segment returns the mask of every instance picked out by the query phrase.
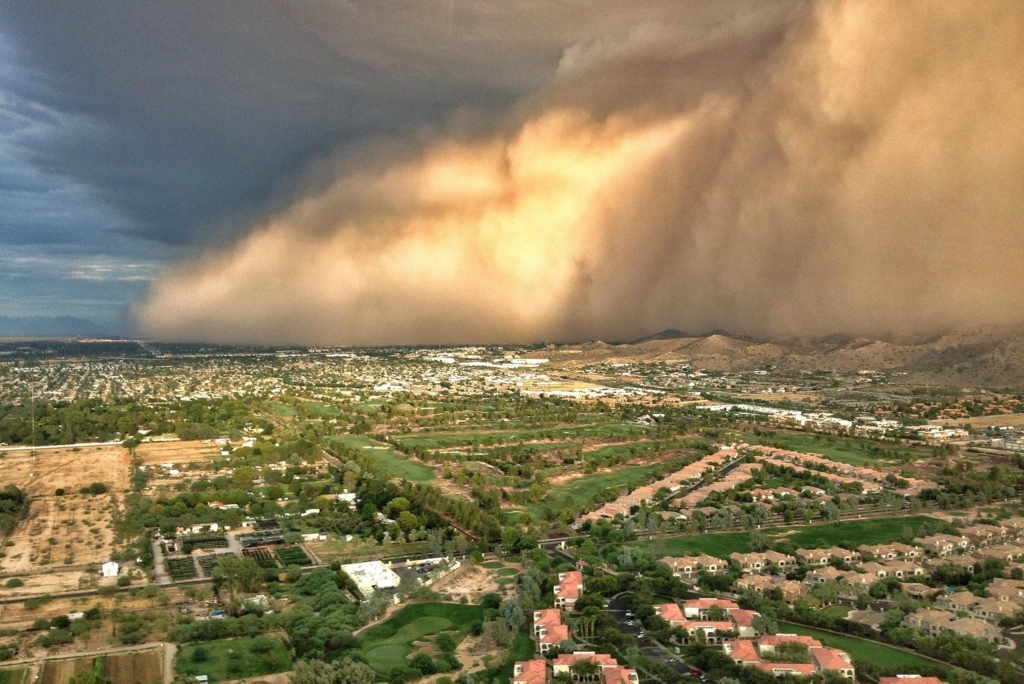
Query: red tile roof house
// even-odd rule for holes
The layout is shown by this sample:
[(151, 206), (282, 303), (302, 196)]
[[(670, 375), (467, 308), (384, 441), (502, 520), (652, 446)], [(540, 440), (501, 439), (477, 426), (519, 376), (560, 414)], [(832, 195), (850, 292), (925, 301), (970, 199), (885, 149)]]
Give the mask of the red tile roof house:
[(542, 655), (552, 648), (557, 647), (564, 642), (570, 639), (570, 635), (568, 627), (563, 624), (556, 624), (547, 629), (544, 635), (538, 638), (538, 650)]
[(562, 624), (561, 614), (559, 610), (555, 608), (544, 609), (533, 611), (533, 637), (540, 637), (542, 632), (548, 629), (553, 625)]
[(936, 677), (928, 676), (924, 676), (917, 674), (903, 674), (899, 675), (879, 678), (879, 684), (945, 684), (947, 683)]
[[(755, 640), (740, 639), (724, 646), (725, 651), (733, 660), (745, 665), (754, 666), (778, 676), (784, 674), (793, 674), (801, 676), (809, 676), (834, 671), (851, 680), (855, 679), (855, 672), (850, 657), (844, 652), (837, 649), (823, 647), (821, 643), (811, 637), (789, 634), (767, 635)], [(790, 642), (802, 643), (808, 647), (811, 663), (779, 663), (762, 660), (762, 654), (774, 652), (777, 645)]]
[(658, 616), (670, 623), (672, 627), (682, 626), (687, 620), (679, 606), (674, 603), (667, 603), (655, 605), (653, 607)]
[(512, 684), (546, 684), (547, 680), (547, 662), (544, 660), (531, 660), (527, 661), (516, 661), (514, 665)]
[(705, 598), (687, 600), (683, 604), (683, 612), (686, 618), (707, 618), (709, 611), (716, 608), (724, 610), (728, 614), (735, 610), (739, 610), (739, 605), (732, 601), (723, 599)]
[(554, 608), (534, 611), (533, 616), (533, 635), (537, 640), (540, 653), (545, 653), (551, 648), (557, 646), (569, 638), (569, 631), (567, 626), (562, 623), (560, 610)]
[(577, 600), (583, 591), (584, 585), (583, 576), (580, 571), (572, 571), (558, 574), (559, 584), (554, 586), (555, 604), (560, 608), (572, 610)]
[(581, 651), (567, 654), (559, 654), (553, 661), (553, 675), (566, 674), (571, 672), (570, 668), (576, 663), (585, 660), (591, 660), (598, 664), (601, 669), (601, 683), (606, 684), (638, 684), (639, 678), (635, 669), (622, 666), (618, 664), (616, 659), (607, 654)]

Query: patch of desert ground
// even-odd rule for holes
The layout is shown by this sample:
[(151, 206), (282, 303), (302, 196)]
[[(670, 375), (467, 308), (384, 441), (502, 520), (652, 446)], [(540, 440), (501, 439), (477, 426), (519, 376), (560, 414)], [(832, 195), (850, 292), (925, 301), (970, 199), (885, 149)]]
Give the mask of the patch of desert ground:
[(104, 445), (60, 448), (41, 448), (34, 451), (30, 448), (6, 451), (0, 459), (0, 468), (4, 484), (13, 483), (32, 497), (51, 496), (60, 487), (70, 494), (94, 482), (103, 482), (110, 490), (119, 491), (127, 488), (129, 483), (130, 457), (128, 450), (118, 445)]
[[(72, 612), (83, 611), (97, 605), (101, 607), (105, 615), (115, 608), (128, 611), (146, 609), (161, 609), (158, 603), (152, 598), (146, 598), (142, 595), (132, 596), (127, 593), (119, 593), (109, 597), (94, 595), (75, 597), (64, 597), (56, 596), (51, 600), (34, 609), (26, 609), (23, 603), (11, 603), (0, 605), (0, 624), (13, 628), (25, 628), (39, 618), (50, 618)], [(185, 595), (175, 587), (167, 587), (161, 592), (167, 594), (171, 604), (185, 603)], [(104, 632), (100, 635), (104, 640), (108, 633)], [(141, 581), (132, 584), (141, 586)]]
[(176, 440), (172, 441), (146, 442), (135, 448), (136, 456), (146, 465), (168, 463), (177, 464), (198, 461), (205, 461), (217, 458), (220, 454), (220, 447), (212, 440), (201, 440), (181, 441)]
[(485, 593), (502, 591), (496, 582), (497, 576), (495, 572), (474, 563), (464, 562), (462, 567), (432, 585), (431, 589), (451, 596), (453, 601), (465, 596), (469, 603), (479, 604)]
[(30, 500), (28, 518), (19, 522), (12, 534), (4, 541), (4, 557), (0, 559), (0, 573), (8, 576), (23, 573), (35, 573), (52, 569), (58, 573), (62, 566), (75, 566), (68, 569), (80, 569), (83, 565), (100, 564), (109, 560), (114, 535), (113, 516), (122, 502), (117, 494), (106, 493), (97, 495), (67, 494), (63, 496), (33, 496)]
[(290, 684), (290, 672), (284, 672), (282, 673), (272, 674), (243, 679), (233, 680), (223, 680), (223, 684)]
[[(91, 588), (98, 573), (91, 574), (81, 570), (73, 571), (58, 571), (47, 573), (39, 573), (28, 575), (15, 575), (23, 582), (23, 586), (14, 588), (5, 587), (6, 579), (0, 581), (0, 599), (12, 599), (50, 594), (55, 594)], [(8, 580), (11, 575), (4, 573)]]

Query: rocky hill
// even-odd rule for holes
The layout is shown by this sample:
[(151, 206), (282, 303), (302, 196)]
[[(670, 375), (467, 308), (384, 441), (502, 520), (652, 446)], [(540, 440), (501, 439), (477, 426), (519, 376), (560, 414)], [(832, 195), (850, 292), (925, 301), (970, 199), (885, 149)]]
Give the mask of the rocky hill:
[(542, 352), (555, 363), (570, 368), (597, 362), (675, 362), (712, 370), (731, 371), (753, 370), (770, 365), (781, 370), (833, 370), (847, 372), (862, 370), (882, 370), (905, 373), (905, 382), (917, 384), (999, 388), (1024, 388), (1024, 329), (978, 329), (952, 332), (927, 338), (875, 338), (846, 335), (766, 341), (718, 332), (698, 336), (671, 329), (624, 345), (596, 342), (552, 347)]

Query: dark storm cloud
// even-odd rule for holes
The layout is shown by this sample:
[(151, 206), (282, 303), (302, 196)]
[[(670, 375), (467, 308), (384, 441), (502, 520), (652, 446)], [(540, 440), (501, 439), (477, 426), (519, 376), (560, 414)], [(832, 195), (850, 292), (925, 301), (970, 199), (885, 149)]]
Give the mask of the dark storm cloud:
[(452, 124), (446, 131), (342, 150), (281, 206), (254, 222), (243, 240), (181, 264), (160, 277), (136, 312), (144, 331), (165, 338), (360, 344), (603, 338), (628, 339), (666, 327), (719, 329), (766, 336), (856, 332), (923, 332), (959, 326), (1024, 321), (1024, 279), (1011, 277), (1024, 269), (1024, 71), (1019, 64), (1024, 37), (1024, 5), (1012, 0), (973, 4), (821, 0), (788, 17), (785, 31), (755, 12), (696, 33), (666, 5), (662, 16), (637, 16), (566, 47), (552, 82), (519, 103), (512, 114), (489, 130)]

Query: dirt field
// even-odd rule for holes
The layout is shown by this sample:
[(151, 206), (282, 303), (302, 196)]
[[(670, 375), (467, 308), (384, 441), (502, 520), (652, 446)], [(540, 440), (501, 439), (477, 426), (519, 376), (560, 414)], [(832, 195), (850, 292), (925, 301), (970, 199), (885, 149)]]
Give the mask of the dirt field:
[(34, 498), (41, 496), (52, 496), (57, 488), (61, 488), (70, 493), (95, 482), (102, 482), (115, 492), (128, 488), (130, 461), (129, 452), (121, 446), (109, 446), (38, 449), (33, 457), (31, 449), (22, 449), (5, 452), (0, 460), (0, 471), (3, 475), (3, 482), (14, 484)]
[(155, 681), (162, 681), (163, 674), (162, 651), (150, 650), (142, 652), (106, 655), (103, 661), (103, 674), (119, 684), (150, 684)]
[[(6, 580), (0, 583), (0, 598), (4, 599), (52, 594), (90, 588), (92, 579), (86, 571), (76, 571), (41, 573), (26, 575), (15, 575), (25, 583), (22, 587), (14, 588), (5, 587)], [(3, 614), (7, 620), (13, 606), (8, 606), (7, 611)], [(0, 569), (6, 569), (4, 565), (0, 564)]]
[(136, 449), (136, 454), (144, 464), (181, 463), (210, 460), (219, 456), (221, 450), (214, 441), (195, 440), (191, 441), (149, 442), (139, 445)]
[(1024, 427), (1024, 414), (1020, 413), (1009, 414), (963, 418), (934, 420), (930, 423), (942, 425), (964, 425), (969, 423), (975, 428), (983, 428), (991, 426), (998, 427), (1008, 426), (1015, 427)]
[(500, 586), (496, 583), (497, 573), (475, 564), (471, 565), (464, 565), (458, 570), (434, 584), (431, 588), (436, 591), (451, 595), (454, 601), (465, 595), (470, 603), (479, 603), (483, 595), (490, 592), (500, 592)]
[(109, 559), (113, 535), (112, 515), (120, 504), (119, 495), (109, 493), (97, 495), (68, 494), (63, 496), (38, 496), (31, 499), (28, 518), (20, 522), (7, 540), (3, 549), (5, 557), (0, 560), (0, 571), (6, 574), (30, 573), (52, 569), (59, 571), (62, 565), (72, 566), (76, 569), (91, 563), (101, 564)]
[(79, 658), (81, 659), (51, 661), (47, 662), (43, 665), (40, 676), (38, 680), (39, 684), (66, 684), (67, 681), (78, 672), (87, 671), (92, 668), (93, 658)]

